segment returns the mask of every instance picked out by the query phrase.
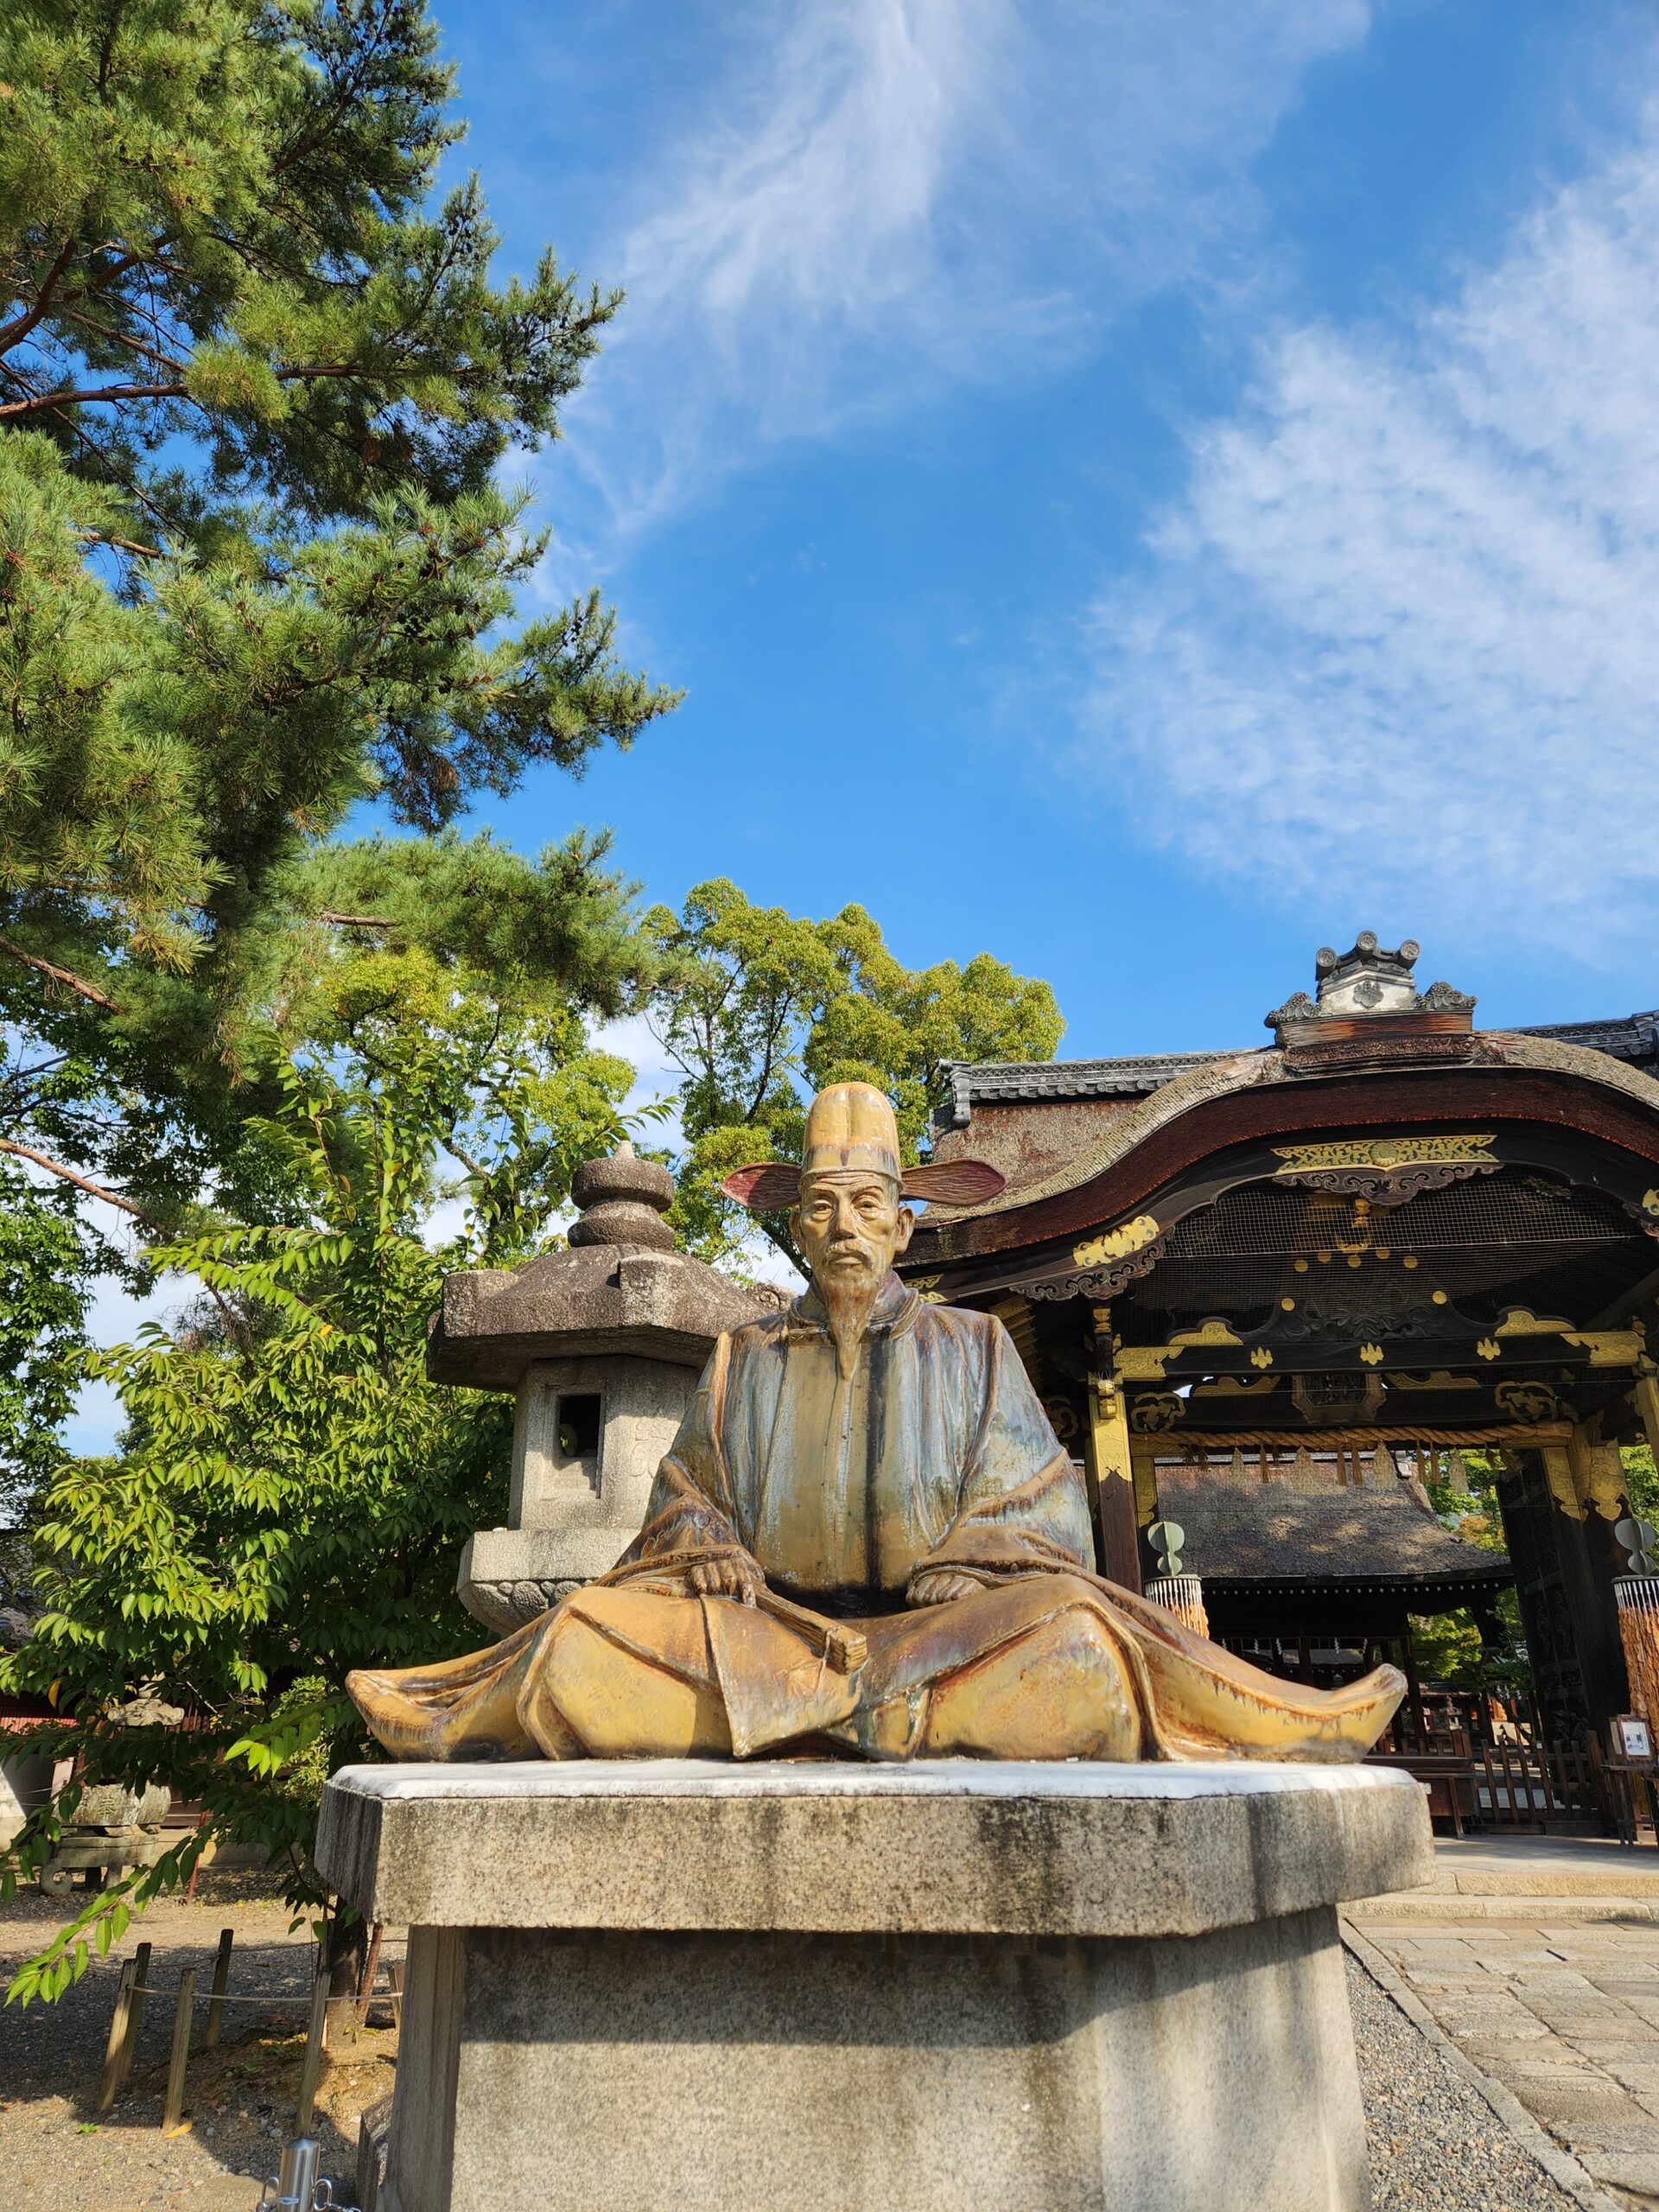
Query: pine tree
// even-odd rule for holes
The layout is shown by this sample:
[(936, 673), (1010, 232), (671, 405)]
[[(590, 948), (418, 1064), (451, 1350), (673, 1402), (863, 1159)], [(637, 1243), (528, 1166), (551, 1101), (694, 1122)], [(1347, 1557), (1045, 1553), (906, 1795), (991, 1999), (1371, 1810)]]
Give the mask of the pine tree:
[[(171, 1221), (238, 1140), (233, 1084), (258, 1078), (299, 923), (325, 931), (395, 927), (435, 942), (431, 912), (394, 880), (449, 884), (512, 865), (437, 838), (479, 791), (504, 791), (537, 761), (578, 772), (598, 746), (627, 744), (673, 697), (617, 663), (613, 617), (595, 595), (513, 629), (513, 599), (543, 550), (498, 474), (505, 455), (548, 440), (619, 302), (543, 258), (528, 281), (492, 282), (495, 240), (475, 180), (435, 199), (436, 166), (458, 137), (450, 79), (420, 0), (0, 0), (0, 1024), (20, 1049), (0, 1077), (0, 1149), (112, 1195), (143, 1219)], [(572, 985), (597, 1006), (613, 1002), (639, 966), (626, 901), (597, 841), (578, 839), (514, 875), (516, 925), (524, 941), (573, 957)], [(321, 841), (370, 797), (420, 836), (359, 856), (397, 913), (334, 906), (320, 890), (354, 873), (348, 860), (315, 866)]]

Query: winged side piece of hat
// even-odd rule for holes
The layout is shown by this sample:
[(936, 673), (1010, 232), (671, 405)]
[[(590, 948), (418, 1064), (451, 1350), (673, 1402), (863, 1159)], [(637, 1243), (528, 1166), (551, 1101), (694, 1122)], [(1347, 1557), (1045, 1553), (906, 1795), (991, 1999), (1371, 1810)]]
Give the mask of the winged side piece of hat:
[(721, 1186), (724, 1193), (753, 1211), (775, 1211), (796, 1205), (803, 1174), (826, 1172), (880, 1173), (897, 1182), (901, 1197), (960, 1205), (985, 1202), (1001, 1193), (1007, 1179), (988, 1163), (969, 1160), (906, 1166), (901, 1166), (895, 1116), (887, 1096), (870, 1084), (851, 1082), (830, 1086), (816, 1096), (807, 1115), (801, 1165), (772, 1162), (743, 1167), (727, 1176)]

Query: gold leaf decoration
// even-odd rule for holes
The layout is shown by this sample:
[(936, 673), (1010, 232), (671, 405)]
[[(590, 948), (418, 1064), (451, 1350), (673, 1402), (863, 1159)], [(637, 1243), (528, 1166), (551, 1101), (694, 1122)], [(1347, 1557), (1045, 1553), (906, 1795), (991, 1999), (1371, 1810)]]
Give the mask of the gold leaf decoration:
[(1160, 1234), (1159, 1224), (1151, 1215), (1143, 1214), (1074, 1246), (1073, 1261), (1078, 1268), (1088, 1268), (1123, 1258), (1149, 1245)]
[(1491, 1150), (1493, 1133), (1368, 1138), (1272, 1147), (1283, 1165), (1274, 1173), (1283, 1175), (1346, 1168), (1389, 1171), (1399, 1167), (1468, 1162), (1495, 1166), (1498, 1164)]

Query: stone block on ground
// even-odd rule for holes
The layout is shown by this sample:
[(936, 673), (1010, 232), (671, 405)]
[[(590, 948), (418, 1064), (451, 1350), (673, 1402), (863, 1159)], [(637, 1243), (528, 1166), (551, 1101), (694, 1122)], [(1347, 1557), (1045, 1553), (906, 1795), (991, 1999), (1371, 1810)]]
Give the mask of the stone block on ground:
[(1369, 2200), (1363, 2133), (1334, 1904), (1421, 1878), (1430, 1853), (1421, 1792), (1389, 1770), (944, 1763), (897, 1768), (836, 1763), (658, 1762), (348, 1769), (328, 1785), (319, 1851), (327, 1877), (366, 1916), (411, 1925), (403, 2038), (382, 2212), (658, 2212), (672, 2202), (754, 2212), (1359, 2212)]

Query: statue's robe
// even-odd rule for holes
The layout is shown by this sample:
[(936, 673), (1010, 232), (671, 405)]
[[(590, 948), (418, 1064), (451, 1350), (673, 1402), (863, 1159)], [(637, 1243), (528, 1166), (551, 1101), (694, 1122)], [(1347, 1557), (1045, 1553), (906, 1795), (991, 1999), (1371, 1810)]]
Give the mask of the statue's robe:
[[(614, 1569), (489, 1650), (425, 1669), (354, 1674), (348, 1686), (378, 1738), (403, 1758), (736, 1754), (813, 1746), (893, 1759), (953, 1751), (1000, 1757), (1359, 1758), (1398, 1706), (1404, 1679), (1387, 1668), (1338, 1693), (1311, 1691), (1267, 1675), (1186, 1630), (1167, 1610), (1092, 1575), (1087, 1498), (1000, 1320), (980, 1313), (929, 1305), (889, 1274), (846, 1372), (817, 1293), (720, 1338), (654, 1486), (645, 1528)], [(691, 1568), (744, 1554), (760, 1565), (768, 1586), (754, 1605), (691, 1592)], [(932, 1605), (909, 1603), (920, 1579), (938, 1572), (968, 1579), (975, 1591)]]

